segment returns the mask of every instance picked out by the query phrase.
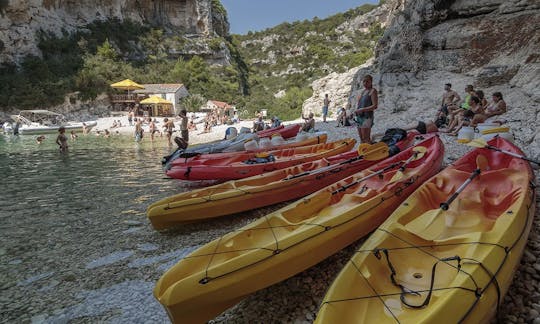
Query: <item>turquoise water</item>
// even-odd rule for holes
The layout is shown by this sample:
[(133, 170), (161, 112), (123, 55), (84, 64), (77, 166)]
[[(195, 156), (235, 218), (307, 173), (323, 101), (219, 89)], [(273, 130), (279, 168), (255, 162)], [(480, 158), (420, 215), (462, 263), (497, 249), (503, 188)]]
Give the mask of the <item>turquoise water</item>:
[(160, 232), (154, 231), (146, 217), (146, 209), (149, 204), (176, 193), (208, 185), (208, 182), (189, 182), (166, 178), (161, 168), (161, 158), (172, 150), (164, 138), (157, 138), (153, 144), (147, 137), (139, 144), (130, 136), (97, 137), (93, 135), (81, 136), (75, 141), (69, 140), (69, 151), (65, 154), (59, 152), (54, 135), (48, 136), (42, 144), (37, 144), (34, 136), (5, 136), (0, 133), (0, 292), (0, 322), (32, 322), (41, 323), (79, 321), (84, 322), (127, 322), (167, 323), (167, 315), (151, 293), (155, 283), (163, 273), (190, 251), (262, 215), (263, 209), (223, 218), (181, 226), (170, 231)]
[[(148, 280), (144, 284), (151, 287), (162, 271), (151, 270), (151, 278), (147, 278), (148, 269), (143, 269), (136, 273), (120, 262), (94, 269), (87, 265), (104, 256), (127, 251), (134, 256), (130, 259), (147, 257), (155, 253), (162, 253), (181, 248), (180, 240), (182, 236), (164, 236), (152, 230), (145, 216), (145, 211), (148, 204), (177, 192), (185, 191), (189, 184), (166, 178), (161, 168), (160, 159), (170, 152), (165, 140), (161, 138), (154, 143), (146, 139), (141, 144), (135, 143), (131, 136), (97, 137), (93, 135), (81, 136), (75, 141), (69, 140), (69, 152), (65, 154), (60, 153), (54, 141), (56, 137), (50, 134), (42, 144), (37, 144), (34, 136), (6, 136), (0, 134), (0, 278), (0, 288), (5, 299), (0, 300), (1, 315), (0, 322), (28, 321), (35, 316), (51, 316), (56, 311), (77, 303), (79, 291), (94, 291), (135, 278)], [(140, 249), (141, 244), (153, 244), (161, 250), (153, 252)], [(145, 289), (146, 299), (152, 301), (151, 289)], [(153, 309), (160, 309), (159, 304), (152, 304)], [(151, 315), (165, 315), (151, 310)], [(104, 311), (104, 316), (113, 316)], [(99, 317), (93, 320), (107, 319)]]
[[(148, 141), (138, 144), (129, 136), (117, 136), (109, 138), (91, 136), (81, 136), (75, 141), (69, 141), (69, 152), (65, 154), (60, 153), (54, 141), (56, 137), (51, 135), (41, 144), (37, 144), (34, 136), (0, 136), (0, 172), (2, 179), (0, 186), (3, 198), (0, 204), (0, 210), (18, 213), (23, 208), (27, 221), (33, 216), (43, 216), (53, 212), (60, 214), (78, 212), (90, 206), (115, 209), (129, 198), (140, 194), (139, 188), (146, 187), (158, 192), (174, 189), (178, 182), (167, 179), (161, 169), (160, 159), (170, 151), (163, 140), (155, 143)], [(2, 218), (14, 216), (2, 213)]]

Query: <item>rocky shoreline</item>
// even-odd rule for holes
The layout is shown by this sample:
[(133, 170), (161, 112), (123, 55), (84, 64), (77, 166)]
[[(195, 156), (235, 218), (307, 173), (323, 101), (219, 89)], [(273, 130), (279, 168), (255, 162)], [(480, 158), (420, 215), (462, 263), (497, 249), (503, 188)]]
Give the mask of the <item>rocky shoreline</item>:
[[(0, 283), (3, 292), (0, 301), (4, 310), (0, 316), (2, 322), (20, 321), (41, 323), (77, 321), (82, 322), (167, 322), (167, 315), (152, 295), (152, 290), (158, 278), (171, 266), (188, 253), (211, 240), (225, 234), (285, 205), (285, 203), (214, 220), (187, 225), (164, 232), (155, 232), (145, 217), (146, 206), (154, 201), (172, 194), (171, 189), (188, 190), (191, 184), (167, 188), (152, 186), (137, 188), (137, 197), (128, 201), (117, 214), (109, 215), (109, 211), (97, 212), (90, 218), (84, 220), (84, 224), (64, 222), (61, 228), (72, 227), (62, 238), (51, 239), (50, 235), (58, 232), (57, 224), (38, 223), (37, 236), (30, 242), (19, 242), (16, 253), (10, 248), (0, 248), (1, 273), (9, 274)], [(212, 323), (280, 322), (309, 323), (314, 320), (320, 303), (329, 285), (362, 241), (358, 241), (317, 265), (285, 281), (255, 293), (214, 319)], [(540, 201), (537, 196), (537, 207), (533, 226), (525, 252), (511, 287), (500, 310), (500, 318), (506, 323), (540, 323)], [(317, 122), (316, 129), (328, 132), (330, 141), (346, 137), (357, 138), (356, 129), (352, 127), (336, 127), (335, 120), (328, 123)], [(471, 148), (455, 143), (455, 137), (440, 135), (446, 146), (445, 164), (451, 163)], [(222, 134), (216, 129), (212, 136), (219, 138)], [(382, 131), (382, 125), (378, 125), (375, 131)]]

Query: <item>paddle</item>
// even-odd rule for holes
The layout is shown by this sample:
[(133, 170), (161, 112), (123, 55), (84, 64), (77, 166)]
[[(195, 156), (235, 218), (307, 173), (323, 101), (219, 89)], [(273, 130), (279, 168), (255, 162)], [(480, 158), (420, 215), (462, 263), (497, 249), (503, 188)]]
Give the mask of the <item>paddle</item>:
[(445, 211), (448, 210), (450, 205), (457, 197), (476, 177), (480, 175), (481, 171), (488, 168), (488, 162), (486, 157), (482, 155), (477, 155), (476, 162), (477, 168), (472, 172), (470, 176), (456, 191), (447, 201), (440, 204), (440, 208)]
[(407, 159), (391, 179), (390, 182), (393, 182), (398, 181), (404, 177), (404, 172), (408, 164), (412, 163), (411, 162), (421, 158), (427, 152), (427, 148), (422, 146), (418, 146), (413, 148), (413, 153), (409, 159)]
[(432, 240), (440, 236), (446, 225), (444, 220), (439, 220), (437, 224), (433, 224), (436, 220), (440, 219), (439, 216), (444, 212), (448, 210), (451, 204), (458, 196), (475, 178), (479, 176), (482, 171), (488, 169), (488, 162), (486, 157), (482, 155), (478, 155), (476, 159), (476, 164), (477, 168), (473, 171), (469, 177), (456, 191), (448, 200), (440, 204), (440, 208), (426, 212), (426, 214), (416, 218), (405, 226), (407, 230), (427, 240)]
[(359, 156), (346, 160), (337, 164), (331, 165), (324, 167), (318, 169), (314, 171), (309, 171), (299, 174), (288, 177), (284, 179), (284, 181), (294, 179), (305, 176), (317, 174), (340, 167), (340, 166), (364, 159), (370, 161), (375, 161), (383, 159), (388, 157), (389, 152), (389, 148), (384, 142), (380, 142), (372, 145), (365, 143), (361, 144), (358, 149)]
[(338, 193), (358, 184), (371, 178), (377, 175), (379, 175), (398, 166), (402, 164), (409, 163), (418, 159), (422, 158), (427, 150), (425, 147), (414, 147), (413, 151), (417, 148), (419, 148), (419, 151), (424, 151), (421, 153), (413, 153), (411, 157), (405, 161), (399, 161), (392, 164), (386, 167), (367, 176), (352, 182), (349, 184), (341, 187), (333, 192), (332, 193), (333, 195)]
[(525, 156), (520, 155), (515, 153), (500, 149), (494, 146), (490, 145), (482, 138), (477, 138), (467, 143), (467, 145), (480, 148), (485, 148), (493, 150), (518, 158), (540, 165), (540, 161), (536, 161)]

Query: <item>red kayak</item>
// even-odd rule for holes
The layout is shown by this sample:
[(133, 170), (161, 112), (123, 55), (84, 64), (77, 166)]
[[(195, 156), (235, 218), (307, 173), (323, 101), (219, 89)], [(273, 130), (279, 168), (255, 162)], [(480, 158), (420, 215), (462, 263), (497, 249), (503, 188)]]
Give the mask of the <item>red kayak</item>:
[(304, 163), (335, 155), (349, 151), (353, 148), (356, 142), (354, 139), (350, 138), (334, 142), (286, 149), (269, 152), (257, 153), (248, 152), (232, 156), (215, 159), (202, 159), (198, 157), (191, 159), (180, 159), (186, 163), (172, 165), (171, 169), (166, 171), (168, 177), (187, 180), (226, 180), (239, 179)]
[(169, 163), (171, 165), (167, 168), (171, 168), (177, 165), (183, 166), (182, 165), (194, 163), (199, 163), (196, 161), (204, 161), (212, 159), (216, 159), (231, 158), (238, 155), (242, 155), (247, 153), (251, 153), (266, 152), (270, 154), (275, 154), (275, 152), (288, 148), (300, 147), (313, 145), (327, 142), (327, 134), (322, 132), (321, 134), (301, 140), (297, 141), (293, 139), (289, 141), (287, 141), (282, 145), (272, 147), (264, 149), (265, 148), (258, 148), (254, 150), (247, 150), (230, 152), (201, 154), (197, 155), (189, 155), (185, 157), (181, 156), (179, 158), (175, 159)]
[(298, 133), (302, 125), (298, 124), (292, 124), (285, 126), (281, 125), (275, 128), (260, 131), (256, 133), (259, 138), (271, 137), (272, 136), (276, 134), (280, 134), (284, 139), (295, 137)]

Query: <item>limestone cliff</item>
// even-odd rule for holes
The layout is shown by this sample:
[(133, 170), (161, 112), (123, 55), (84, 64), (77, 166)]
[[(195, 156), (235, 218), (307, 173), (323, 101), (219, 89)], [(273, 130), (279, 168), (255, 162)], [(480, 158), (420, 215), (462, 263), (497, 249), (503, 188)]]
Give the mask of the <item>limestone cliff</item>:
[[(347, 71), (343, 73), (338, 73), (334, 72), (312, 83), (313, 92), (313, 96), (305, 101), (303, 107), (304, 113), (313, 112), (317, 115), (321, 113), (325, 94), (328, 94), (331, 101), (330, 114), (336, 114), (338, 107), (346, 107), (348, 99), (351, 94), (351, 88), (355, 79), (353, 76), (357, 74), (359, 69), (364, 69), (372, 66), (373, 60), (370, 60), (359, 67), (352, 67)], [(379, 25), (386, 29), (397, 11), (403, 10), (403, 0), (391, 0), (385, 2), (368, 12), (348, 20), (336, 28), (335, 33), (346, 35), (352, 33), (367, 33), (372, 25)], [(346, 38), (340, 40), (346, 42)]]
[(39, 31), (50, 32), (60, 36), (63, 32), (72, 32), (97, 20), (104, 20), (116, 18), (122, 20), (128, 19), (146, 25), (163, 28), (168, 31), (177, 32), (192, 37), (210, 37), (215, 35), (224, 36), (228, 33), (229, 27), (226, 15), (218, 12), (214, 12), (211, 0), (91, 0), (18, 0), (0, 4), (0, 63), (18, 62), (23, 57), (28, 54), (39, 55), (36, 36)]
[[(508, 106), (508, 112), (501, 117), (508, 120), (519, 144), (533, 156), (540, 159), (540, 63), (540, 33), (538, 28), (540, 20), (540, 2), (533, 0), (488, 0), (476, 1), (454, 0), (408, 0), (401, 4), (403, 10), (396, 12), (377, 47), (374, 65), (358, 70), (351, 87), (351, 93), (356, 94), (361, 89), (361, 77), (368, 72), (375, 75), (375, 84), (381, 95), (379, 109), (376, 114), (381, 122), (376, 122), (375, 131), (383, 130), (390, 123), (397, 126), (416, 120), (428, 120), (433, 118), (441, 97), (444, 83), (451, 82), (455, 90), (462, 94), (466, 83), (484, 91), (489, 100), (493, 91), (501, 91)], [(333, 89), (317, 89), (317, 93), (329, 92)]]

